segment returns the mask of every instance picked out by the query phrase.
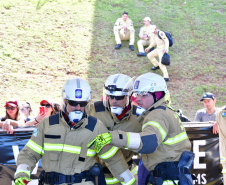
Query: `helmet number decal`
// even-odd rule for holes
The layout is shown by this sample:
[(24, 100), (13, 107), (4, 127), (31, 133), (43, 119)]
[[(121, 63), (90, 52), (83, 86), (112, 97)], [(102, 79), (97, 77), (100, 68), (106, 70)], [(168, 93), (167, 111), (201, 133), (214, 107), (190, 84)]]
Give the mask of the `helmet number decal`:
[(137, 80), (134, 85), (134, 89), (138, 89), (140, 81), (138, 80)]
[(82, 89), (76, 89), (75, 92), (75, 98), (82, 98)]

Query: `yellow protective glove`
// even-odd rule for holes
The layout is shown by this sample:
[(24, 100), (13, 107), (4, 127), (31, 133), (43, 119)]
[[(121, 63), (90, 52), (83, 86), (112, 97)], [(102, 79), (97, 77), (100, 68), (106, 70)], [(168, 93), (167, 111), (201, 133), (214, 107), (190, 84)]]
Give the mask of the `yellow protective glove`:
[(97, 138), (95, 138), (90, 142), (89, 143), (87, 146), (89, 149), (94, 143), (94, 150), (98, 153), (100, 152), (103, 147), (111, 143), (111, 134), (109, 133), (103, 133), (105, 134), (101, 134), (97, 136), (95, 137)]
[(15, 178), (15, 182), (14, 185), (26, 185), (32, 180), (29, 178), (24, 177), (20, 177), (16, 179)]

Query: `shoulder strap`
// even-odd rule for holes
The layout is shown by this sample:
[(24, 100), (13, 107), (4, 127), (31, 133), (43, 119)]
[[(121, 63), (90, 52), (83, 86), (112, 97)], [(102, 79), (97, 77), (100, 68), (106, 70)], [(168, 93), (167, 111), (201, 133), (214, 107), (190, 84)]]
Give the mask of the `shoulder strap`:
[(159, 106), (154, 109), (159, 109), (166, 110), (166, 107), (164, 106)]
[(96, 118), (92, 116), (88, 116), (88, 124), (84, 127), (87, 129), (93, 132), (93, 131), (95, 127), (97, 122), (97, 118)]
[(94, 103), (95, 111), (98, 112), (104, 112), (105, 110), (105, 106), (103, 105), (103, 101), (98, 101)]
[(159, 30), (157, 34), (160, 40), (161, 39), (162, 39), (160, 35), (159, 34)]
[(59, 114), (53, 114), (55, 115), (51, 115), (49, 118), (49, 125), (52, 125), (59, 124)]
[(157, 107), (153, 107), (148, 111), (156, 110), (154, 109), (159, 109), (166, 110), (166, 107), (164, 106), (159, 106)]

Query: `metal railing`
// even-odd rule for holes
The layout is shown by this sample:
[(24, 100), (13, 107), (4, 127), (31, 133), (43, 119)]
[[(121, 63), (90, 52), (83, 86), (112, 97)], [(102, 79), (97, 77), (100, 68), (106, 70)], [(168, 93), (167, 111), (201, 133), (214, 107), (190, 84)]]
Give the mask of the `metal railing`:
[[(213, 123), (209, 122), (183, 122), (181, 123), (185, 126), (183, 127), (209, 127), (213, 126)], [(29, 126), (23, 127), (25, 126), (21, 127), (23, 126), (19, 127), (16, 127), (14, 130), (14, 132), (20, 132), (29, 131), (33, 131), (35, 127), (33, 126), (31, 126), (27, 127)], [(0, 133), (7, 132), (5, 131), (4, 131), (1, 129), (0, 128)]]

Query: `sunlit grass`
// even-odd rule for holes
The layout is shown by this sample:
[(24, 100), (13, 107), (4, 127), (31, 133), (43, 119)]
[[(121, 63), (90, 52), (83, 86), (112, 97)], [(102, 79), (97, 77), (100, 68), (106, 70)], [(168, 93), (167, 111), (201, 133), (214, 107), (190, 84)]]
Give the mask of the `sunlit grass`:
[[(1, 14), (0, 31), (0, 67), (2, 85), (1, 86), (1, 105), (3, 106), (5, 101), (10, 98), (15, 98), (21, 101), (29, 101), (33, 106), (34, 110), (38, 110), (38, 102), (44, 98), (48, 98), (61, 103), (61, 91), (63, 84), (67, 78), (72, 78), (76, 76), (88, 77), (89, 62), (87, 59), (90, 55), (91, 50), (93, 33), (94, 1), (85, 2), (73, 1), (69, 0), (65, 1), (47, 1), (43, 5), (39, 4), (39, 8), (36, 9), (37, 1), (31, 0), (15, 0), (11, 1), (0, 1)], [(1, 107), (0, 112), (3, 113), (4, 111)]]

